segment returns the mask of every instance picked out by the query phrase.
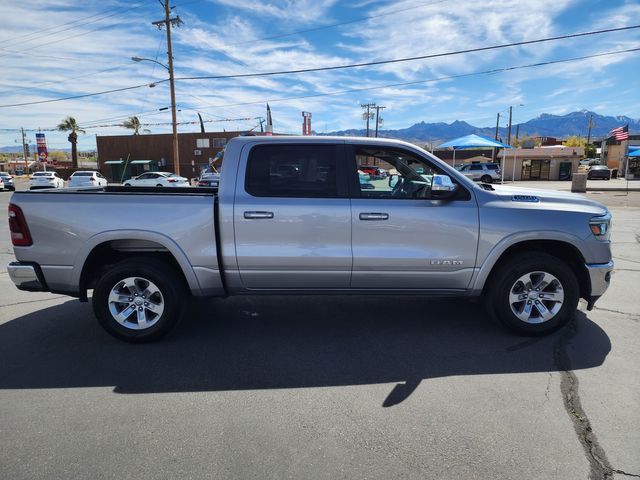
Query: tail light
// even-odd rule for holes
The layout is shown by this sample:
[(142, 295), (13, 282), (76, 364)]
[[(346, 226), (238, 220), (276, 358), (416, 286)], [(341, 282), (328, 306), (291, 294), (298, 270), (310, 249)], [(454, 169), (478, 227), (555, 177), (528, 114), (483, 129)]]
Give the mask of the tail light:
[(25, 218), (21, 209), (17, 206), (13, 204), (9, 204), (8, 208), (9, 226), (13, 246), (29, 246), (33, 244)]

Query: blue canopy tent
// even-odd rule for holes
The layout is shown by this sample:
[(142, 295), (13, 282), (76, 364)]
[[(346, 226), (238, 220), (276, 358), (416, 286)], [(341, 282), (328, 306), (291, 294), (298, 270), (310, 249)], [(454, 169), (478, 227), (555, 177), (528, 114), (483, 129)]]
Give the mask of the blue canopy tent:
[[(460, 149), (483, 148), (489, 147), (490, 148), (512, 148), (510, 145), (499, 142), (493, 139), (474, 134), (470, 134), (439, 145), (438, 148), (453, 148), (453, 157), (452, 166), (455, 166), (455, 154), (456, 150)], [(502, 169), (503, 181), (504, 179), (504, 169)], [(515, 169), (515, 158), (514, 160), (514, 171)]]
[[(640, 147), (633, 150), (630, 150), (630, 151), (627, 156), (630, 157), (640, 157)], [(630, 149), (632, 148), (630, 147), (629, 147)]]

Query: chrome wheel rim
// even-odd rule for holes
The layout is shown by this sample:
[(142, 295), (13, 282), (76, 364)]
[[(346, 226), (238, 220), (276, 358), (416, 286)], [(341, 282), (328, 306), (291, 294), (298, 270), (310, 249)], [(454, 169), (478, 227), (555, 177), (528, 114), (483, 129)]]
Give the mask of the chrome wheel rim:
[(517, 279), (509, 291), (509, 303), (511, 310), (515, 316), (525, 323), (536, 324), (547, 322), (555, 317), (562, 307), (564, 299), (564, 291), (561, 282), (553, 275), (547, 272), (539, 271), (535, 271), (526, 274)]
[(164, 299), (160, 290), (153, 282), (141, 277), (127, 277), (114, 285), (110, 292), (108, 299), (109, 310), (114, 320), (124, 327), (133, 330), (143, 330), (151, 327), (158, 322), (164, 310)]

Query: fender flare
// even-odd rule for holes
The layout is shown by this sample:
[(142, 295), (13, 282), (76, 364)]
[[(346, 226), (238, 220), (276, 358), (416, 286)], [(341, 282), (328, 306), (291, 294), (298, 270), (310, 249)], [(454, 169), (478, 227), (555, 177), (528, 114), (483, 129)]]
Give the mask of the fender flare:
[(485, 258), (481, 266), (477, 269), (470, 283), (472, 293), (477, 295), (481, 293), (490, 274), (503, 254), (510, 248), (520, 243), (531, 241), (555, 241), (564, 243), (576, 249), (582, 255), (580, 247), (582, 240), (577, 236), (563, 232), (550, 230), (551, 231), (528, 231), (515, 233), (504, 238), (494, 246)]
[(116, 240), (145, 240), (157, 243), (168, 250), (178, 264), (184, 275), (190, 289), (193, 293), (200, 292), (201, 288), (195, 273), (184, 251), (169, 237), (161, 233), (147, 230), (112, 230), (99, 233), (89, 238), (78, 252), (74, 260), (73, 273), (71, 280), (73, 285), (80, 286), (80, 282), (82, 273), (90, 254), (94, 248), (101, 244)]

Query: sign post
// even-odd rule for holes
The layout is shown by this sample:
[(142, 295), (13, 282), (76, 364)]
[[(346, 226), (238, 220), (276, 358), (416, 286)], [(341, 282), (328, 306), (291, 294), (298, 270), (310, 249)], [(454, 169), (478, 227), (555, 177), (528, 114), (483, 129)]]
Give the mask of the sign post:
[(43, 163), (44, 171), (46, 171), (48, 156), (45, 134), (40, 132), (35, 134), (36, 140), (38, 161)]

